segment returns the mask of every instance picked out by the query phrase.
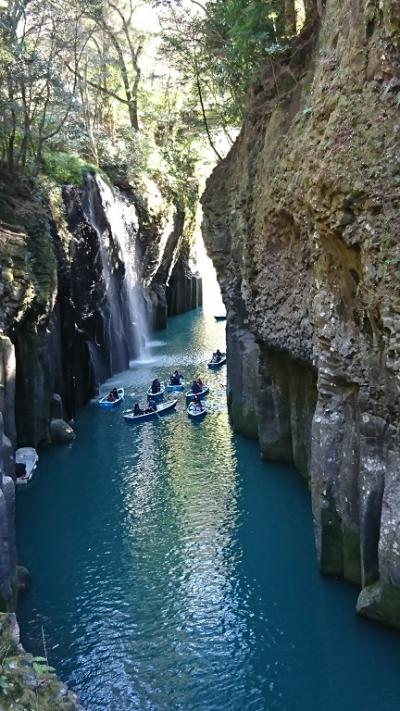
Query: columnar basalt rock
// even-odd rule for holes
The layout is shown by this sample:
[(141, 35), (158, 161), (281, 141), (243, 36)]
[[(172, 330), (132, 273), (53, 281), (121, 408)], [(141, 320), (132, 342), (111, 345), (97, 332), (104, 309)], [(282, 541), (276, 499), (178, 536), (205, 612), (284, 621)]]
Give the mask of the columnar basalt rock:
[[(399, 229), (400, 184), (398, 95), (400, 20), (396, 1), (359, 3), (328, 0), (321, 16), (306, 27), (279, 59), (271, 59), (249, 95), (246, 120), (234, 147), (210, 177), (204, 197), (204, 233), (207, 249), (216, 266), (228, 314), (229, 345), (239, 355), (243, 329), (248, 330), (259, 349), (257, 378), (252, 378), (250, 401), (257, 400), (258, 432), (262, 454), (268, 459), (292, 460), (304, 475), (310, 477), (317, 552), (321, 571), (343, 576), (363, 587), (358, 611), (392, 625), (400, 616), (399, 471), (400, 362)], [(240, 430), (246, 430), (243, 420), (230, 395), (233, 422)]]

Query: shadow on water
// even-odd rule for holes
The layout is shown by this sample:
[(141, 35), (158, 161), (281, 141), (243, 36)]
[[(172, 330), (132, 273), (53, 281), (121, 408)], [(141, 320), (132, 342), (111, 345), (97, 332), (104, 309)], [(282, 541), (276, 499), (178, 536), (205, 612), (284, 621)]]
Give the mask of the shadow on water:
[(309, 496), (304, 483), (292, 468), (261, 463), (256, 444), (232, 433), (225, 405), (225, 369), (209, 374), (205, 362), (211, 351), (224, 345), (224, 325), (199, 312), (173, 319), (161, 343), (151, 344), (152, 363), (137, 364), (109, 382), (123, 384), (140, 399), (155, 375), (165, 379), (175, 366), (183, 370), (188, 381), (199, 374), (212, 386), (208, 401), (210, 412), (200, 426), (194, 426), (187, 417), (182, 396), (176, 414), (137, 427), (123, 423), (121, 410), (104, 411), (90, 403), (77, 417), (78, 439), (72, 446), (43, 450), (34, 484), (18, 496), (18, 530), (20, 559), (33, 573), (33, 589), (20, 605), (23, 643), (29, 650), (41, 654), (43, 625), (51, 665), (77, 690), (87, 711), (168, 711), (248, 711), (325, 709), (329, 711), (392, 710), (399, 696), (400, 639), (395, 633), (359, 620), (354, 614), (357, 589), (319, 577), (316, 567)]

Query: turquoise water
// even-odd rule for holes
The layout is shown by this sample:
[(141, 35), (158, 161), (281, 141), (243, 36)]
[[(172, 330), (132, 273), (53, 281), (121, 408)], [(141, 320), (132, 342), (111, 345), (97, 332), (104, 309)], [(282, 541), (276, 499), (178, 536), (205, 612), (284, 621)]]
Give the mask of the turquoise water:
[(155, 375), (165, 378), (177, 364), (188, 376), (203, 374), (211, 386), (208, 415), (200, 425), (188, 421), (181, 399), (178, 412), (155, 423), (125, 425), (120, 410), (107, 412), (90, 403), (77, 418), (78, 439), (72, 446), (43, 450), (33, 485), (18, 494), (17, 514), (20, 560), (33, 572), (33, 588), (21, 603), (19, 616), (24, 646), (35, 653), (43, 654), (42, 627), (50, 662), (79, 694), (86, 711), (264, 711), (269, 710), (392, 711), (399, 702), (400, 636), (354, 616), (357, 589), (319, 576), (316, 568), (309, 496), (305, 484), (292, 468), (261, 464), (256, 444), (233, 434), (228, 423), (225, 400), (225, 369), (209, 375), (203, 361), (211, 350), (224, 344), (224, 323), (215, 323), (212, 317), (198, 312), (172, 319), (169, 328), (152, 347), (150, 359), (113, 380), (141, 395)]

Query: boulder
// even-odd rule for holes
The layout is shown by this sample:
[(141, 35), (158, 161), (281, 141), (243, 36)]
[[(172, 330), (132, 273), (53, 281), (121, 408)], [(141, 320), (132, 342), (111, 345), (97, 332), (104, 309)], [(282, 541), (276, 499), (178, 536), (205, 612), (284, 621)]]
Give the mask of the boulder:
[(51, 442), (57, 444), (61, 444), (68, 443), (74, 440), (76, 436), (74, 431), (70, 425), (62, 419), (53, 419), (50, 423), (50, 430)]
[(400, 629), (400, 590), (399, 588), (379, 581), (364, 588), (358, 597), (356, 610), (358, 614), (378, 621), (384, 624)]
[(32, 580), (31, 575), (27, 568), (21, 565), (17, 565), (17, 590), (18, 594), (24, 593), (29, 591), (31, 586), (31, 582)]

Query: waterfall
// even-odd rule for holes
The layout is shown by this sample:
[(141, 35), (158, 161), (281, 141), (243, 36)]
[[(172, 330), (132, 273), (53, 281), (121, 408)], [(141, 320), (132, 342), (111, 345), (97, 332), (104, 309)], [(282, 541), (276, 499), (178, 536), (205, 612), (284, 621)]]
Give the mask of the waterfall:
[[(108, 185), (98, 176), (87, 175), (87, 191), (83, 204), (85, 216), (97, 234), (100, 248), (100, 254), (106, 299), (102, 306), (109, 357), (106, 377), (127, 368), (131, 360), (141, 356), (147, 339), (147, 327), (143, 300), (136, 261), (136, 236), (138, 229), (138, 220), (134, 207), (114, 193)], [(99, 369), (98, 364), (103, 355), (95, 352), (98, 344), (92, 344), (90, 350), (93, 364), (98, 382), (104, 380), (104, 368)]]
[(138, 261), (136, 251), (136, 237), (139, 227), (139, 223), (136, 211), (133, 205), (119, 196), (115, 196), (111, 189), (98, 175), (96, 180), (105, 214), (115, 243), (118, 247), (120, 260), (124, 263), (125, 273), (123, 285), (124, 295), (128, 309), (127, 334), (128, 338), (130, 359), (142, 356), (148, 339), (148, 327), (144, 302), (139, 277)]

